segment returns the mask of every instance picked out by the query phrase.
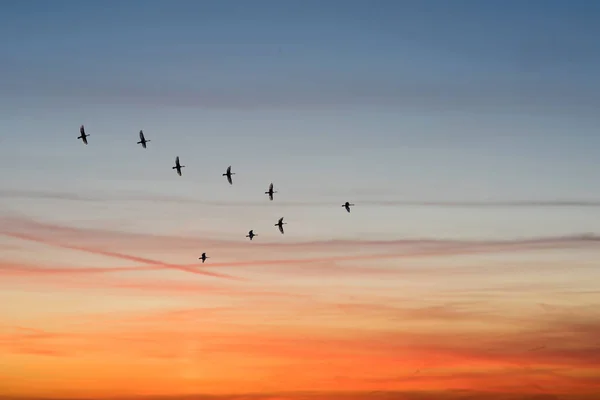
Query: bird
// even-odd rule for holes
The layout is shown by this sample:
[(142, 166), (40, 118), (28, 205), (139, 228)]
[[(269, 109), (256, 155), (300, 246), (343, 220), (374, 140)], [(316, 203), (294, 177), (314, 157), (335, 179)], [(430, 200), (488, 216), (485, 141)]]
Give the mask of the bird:
[(171, 169), (176, 169), (179, 176), (181, 176), (182, 175), (181, 170), (181, 168), (183, 168), (186, 166), (180, 165), (179, 156), (177, 156), (176, 159), (176, 165)]
[(269, 195), (270, 200), (272, 201), (273, 199), (273, 194), (278, 192), (276, 191), (274, 191), (273, 188), (273, 183), (271, 183), (269, 187), (269, 189), (265, 194)]
[(254, 234), (253, 230), (250, 230), (246, 236), (247, 237), (251, 240), (254, 239), (252, 238), (258, 235), (256, 234)]
[(207, 256), (206, 257), (206, 253), (202, 253), (201, 257), (198, 258), (202, 260), (202, 263), (204, 263), (207, 258), (211, 258)]
[(85, 125), (81, 125), (80, 128), (80, 136), (76, 139), (82, 139), (83, 143), (87, 145), (88, 144), (87, 137), (91, 135), (87, 134), (86, 134), (84, 126)]
[(350, 213), (350, 207), (355, 205), (348, 202), (346, 202), (341, 206), (345, 208), (348, 213)]
[(277, 226), (278, 226), (281, 233), (281, 234), (285, 234), (284, 233), (283, 225), (288, 223), (283, 222), (284, 217), (281, 217), (278, 221), (278, 223), (274, 225)]
[(152, 141), (150, 140), (146, 140), (142, 130), (140, 130), (139, 133), (140, 141), (136, 143), (138, 144), (142, 144), (142, 146), (145, 150), (146, 147), (146, 143)]
[(232, 175), (236, 174), (234, 173), (232, 173), (231, 170), (231, 166), (229, 166), (226, 173), (225, 173), (221, 175), (226, 176), (229, 183), (232, 184)]

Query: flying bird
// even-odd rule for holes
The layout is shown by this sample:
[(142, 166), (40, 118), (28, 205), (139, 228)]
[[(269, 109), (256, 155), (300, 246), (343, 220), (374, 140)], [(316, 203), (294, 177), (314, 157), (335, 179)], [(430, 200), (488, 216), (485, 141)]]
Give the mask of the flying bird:
[(83, 143), (87, 145), (88, 144), (87, 137), (91, 135), (87, 134), (86, 134), (85, 130), (84, 125), (81, 125), (80, 128), (80, 136), (76, 139), (80, 139), (84, 142)]
[(278, 226), (279, 230), (281, 233), (281, 234), (285, 234), (284, 233), (283, 225), (288, 223), (283, 222), (284, 217), (281, 217), (278, 221), (278, 223), (274, 225), (277, 226)]
[(201, 257), (198, 258), (202, 260), (202, 263), (204, 263), (207, 258), (211, 258), (207, 256), (206, 257), (206, 253), (202, 253)]
[(273, 183), (271, 183), (269, 187), (269, 190), (266, 192), (264, 193), (268, 195), (271, 201), (273, 200), (273, 194), (278, 192), (276, 191), (274, 191), (273, 188)]
[(345, 208), (348, 213), (350, 213), (350, 207), (355, 205), (348, 202), (346, 202), (341, 206)]
[(181, 170), (181, 168), (183, 168), (186, 166), (180, 165), (179, 156), (177, 156), (176, 159), (176, 165), (171, 169), (176, 169), (179, 176), (181, 176), (182, 175)]
[(140, 141), (136, 143), (138, 144), (142, 144), (142, 146), (145, 150), (146, 147), (146, 143), (152, 141), (150, 140), (146, 140), (142, 130), (140, 130), (139, 133)]
[(246, 234), (246, 238), (247, 237), (251, 240), (254, 238), (252, 237), (258, 236), (252, 232), (254, 231), (252, 230), (250, 230), (247, 236)]
[(232, 173), (231, 170), (231, 166), (230, 166), (227, 168), (227, 172), (221, 175), (228, 177), (227, 178), (227, 179), (231, 186), (232, 182), (232, 175), (233, 175), (236, 173)]

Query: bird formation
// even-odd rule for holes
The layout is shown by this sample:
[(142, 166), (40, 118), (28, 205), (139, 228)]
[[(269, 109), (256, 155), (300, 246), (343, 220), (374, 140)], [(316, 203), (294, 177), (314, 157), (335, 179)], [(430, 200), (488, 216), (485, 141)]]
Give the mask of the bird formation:
[[(136, 144), (141, 144), (144, 149), (146, 149), (148, 144), (151, 140), (145, 138), (143, 130), (139, 130), (139, 140)], [(186, 165), (181, 165), (179, 156), (176, 156), (175, 161), (175, 165), (171, 169), (175, 169), (178, 175), (182, 177), (182, 169)], [(86, 133), (84, 125), (80, 125), (80, 136), (76, 139), (81, 139), (84, 144), (88, 145), (87, 137), (91, 135)], [(278, 192), (274, 190), (274, 184), (270, 183), (268, 190), (264, 193), (268, 196), (270, 201), (274, 201), (274, 194)], [(228, 166), (227, 171), (221, 175), (226, 177), (230, 185), (234, 184), (231, 176), (236, 174), (231, 171), (232, 166)], [(274, 226), (277, 226), (281, 234), (285, 234), (283, 226), (288, 223), (282, 221), (285, 219), (282, 216)], [(246, 236), (251, 242), (255, 236), (259, 236), (251, 229)], [(350, 207), (355, 205), (347, 202), (341, 205), (350, 213)], [(198, 258), (204, 263), (209, 257), (205, 253), (202, 253), (201, 257)]]

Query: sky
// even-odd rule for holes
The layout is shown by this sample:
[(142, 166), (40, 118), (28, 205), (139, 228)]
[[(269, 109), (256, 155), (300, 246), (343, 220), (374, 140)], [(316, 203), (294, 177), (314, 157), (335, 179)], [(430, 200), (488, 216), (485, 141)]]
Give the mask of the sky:
[[(593, 399), (600, 395), (600, 160), (597, 155), (600, 144), (600, 3), (592, 1), (384, 1), (230, 1), (64, 1), (2, 0), (0, 8), (0, 244), (0, 399), (117, 398), (299, 400)], [(89, 135), (87, 146), (77, 139), (82, 123)], [(140, 129), (150, 141), (146, 150), (137, 144)], [(264, 193), (272, 181), (277, 192), (271, 202)], [(230, 164), (234, 173), (232, 186), (222, 175)], [(178, 155), (184, 168), (180, 177), (172, 168)], [(286, 223), (283, 236), (274, 225), (281, 216)], [(340, 206), (346, 201), (355, 204), (349, 214)], [(245, 236), (251, 228), (258, 235), (251, 242)], [(198, 258), (205, 251), (210, 258), (203, 265)]]

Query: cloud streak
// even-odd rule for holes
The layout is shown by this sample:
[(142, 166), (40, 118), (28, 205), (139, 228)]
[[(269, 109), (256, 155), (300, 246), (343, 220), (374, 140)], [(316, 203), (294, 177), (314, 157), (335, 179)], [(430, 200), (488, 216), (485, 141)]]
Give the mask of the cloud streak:
[[(0, 193), (0, 197), (11, 198), (43, 199), (90, 202), (125, 201), (140, 201), (191, 204), (220, 207), (270, 207), (269, 203), (262, 201), (223, 201), (195, 199), (187, 197), (169, 196), (165, 195), (137, 193), (112, 195), (102, 194), (83, 194), (34, 190), (2, 189)], [(467, 208), (600, 208), (600, 200), (556, 199), (552, 200), (523, 200), (449, 201), (409, 200), (367, 200), (355, 201), (356, 204), (368, 206), (403, 207)], [(285, 207), (316, 207), (337, 206), (337, 202), (329, 201), (278, 201), (278, 206)]]
[[(340, 108), (351, 108), (367, 104), (372, 107), (412, 109), (445, 112), (449, 110), (486, 110), (518, 112), (547, 112), (552, 109), (558, 112), (568, 109), (589, 112), (600, 103), (600, 99), (593, 86), (560, 82), (492, 82), (485, 80), (463, 82), (399, 81), (396, 76), (392, 80), (380, 77), (372, 77), (358, 81), (344, 77), (319, 74), (296, 76), (292, 84), (285, 80), (278, 82), (276, 90), (248, 81), (234, 88), (217, 88), (163, 87), (159, 89), (132, 83), (137, 78), (133, 75), (127, 83), (103, 82), (90, 82), (84, 78), (58, 79), (16, 76), (1, 83), (0, 87), (16, 101), (20, 100), (25, 93), (63, 97), (63, 101), (76, 102), (86, 101), (99, 104), (142, 104), (146, 106), (177, 106), (219, 109), (255, 110), (260, 109), (291, 109), (320, 110), (325, 107)], [(28, 72), (34, 66), (27, 66)]]
[[(328, 273), (368, 274), (377, 275), (430, 273), (431, 269), (410, 268), (406, 266), (400, 268), (350, 265), (346, 263), (362, 263), (380, 260), (408, 260), (439, 257), (502, 253), (525, 251), (564, 249), (600, 249), (600, 239), (593, 235), (581, 235), (550, 237), (538, 237), (508, 240), (479, 240), (404, 239), (388, 240), (332, 240), (274, 243), (253, 243), (252, 251), (263, 250), (309, 254), (309, 257), (280, 257), (265, 259), (257, 259), (249, 252), (247, 244), (236, 241), (178, 236), (165, 236), (109, 230), (78, 228), (34, 221), (26, 218), (3, 218), (0, 233), (8, 237), (39, 243), (59, 248), (84, 252), (144, 264), (138, 267), (92, 268), (82, 267), (80, 272), (58, 267), (39, 269), (39, 273), (84, 273), (149, 271), (161, 269), (171, 269), (201, 275), (234, 280), (246, 279), (214, 271), (215, 269), (232, 267), (236, 268), (271, 267), (281, 271), (288, 266), (305, 266)], [(237, 255), (242, 260), (202, 263), (176, 264), (131, 254), (107, 248), (116, 247), (127, 249), (161, 249), (171, 252), (196, 248), (199, 242), (232, 250), (237, 249), (245, 253)], [(8, 273), (35, 273), (35, 268), (24, 266), (20, 268), (13, 263), (0, 268)], [(310, 256), (311, 252), (329, 252), (330, 255)], [(352, 252), (357, 248), (364, 249), (361, 253)], [(363, 251), (370, 248), (369, 252)]]
[(69, 267), (43, 267), (32, 265), (25, 265), (21, 263), (12, 263), (0, 262), (0, 270), (3, 274), (10, 275), (25, 275), (66, 274), (96, 274), (122, 272), (147, 271), (154, 271), (164, 269), (158, 266), (152, 267)]
[[(547, 246), (567, 246), (588, 245), (594, 247), (600, 243), (600, 236), (586, 233), (572, 235), (524, 238), (504, 240), (462, 240), (413, 238), (409, 239), (371, 240), (340, 240), (334, 239), (296, 242), (256, 243), (253, 247), (284, 248), (294, 248), (303, 247), (315, 249), (322, 247), (330, 249), (343, 249), (354, 248), (358, 245), (371, 247), (394, 248), (401, 248), (415, 251), (419, 254), (438, 251), (442, 252), (463, 250), (467, 253), (471, 250), (475, 252), (501, 250), (505, 248), (537, 248)], [(29, 218), (4, 217), (0, 219), (3, 228), (0, 233), (6, 235), (20, 235), (24, 237), (28, 235), (49, 235), (66, 239), (102, 242), (112, 238), (116, 241), (127, 240), (133, 242), (137, 240), (146, 240), (148, 244), (155, 245), (163, 241), (170, 247), (179, 243), (196, 245), (199, 239), (206, 243), (247, 247), (245, 241), (202, 238), (201, 237), (157, 235), (149, 233), (136, 233), (103, 229), (82, 228), (39, 222)], [(138, 261), (144, 259), (137, 257)]]
[[(170, 264), (155, 260), (143, 257), (133, 256), (117, 252), (103, 250), (82, 246), (77, 246), (64, 244), (46, 239), (33, 237), (28, 235), (18, 234), (4, 233), (4, 235), (15, 238), (44, 244), (56, 247), (80, 251), (88, 253), (110, 257), (130, 261), (153, 265), (163, 269), (172, 269), (200, 275), (237, 280), (246, 280), (240, 278), (225, 274), (202, 270), (185, 266)], [(104, 272), (123, 272), (122, 269), (107, 268)], [(149, 269), (131, 268), (126, 271), (134, 271), (147, 270)]]

